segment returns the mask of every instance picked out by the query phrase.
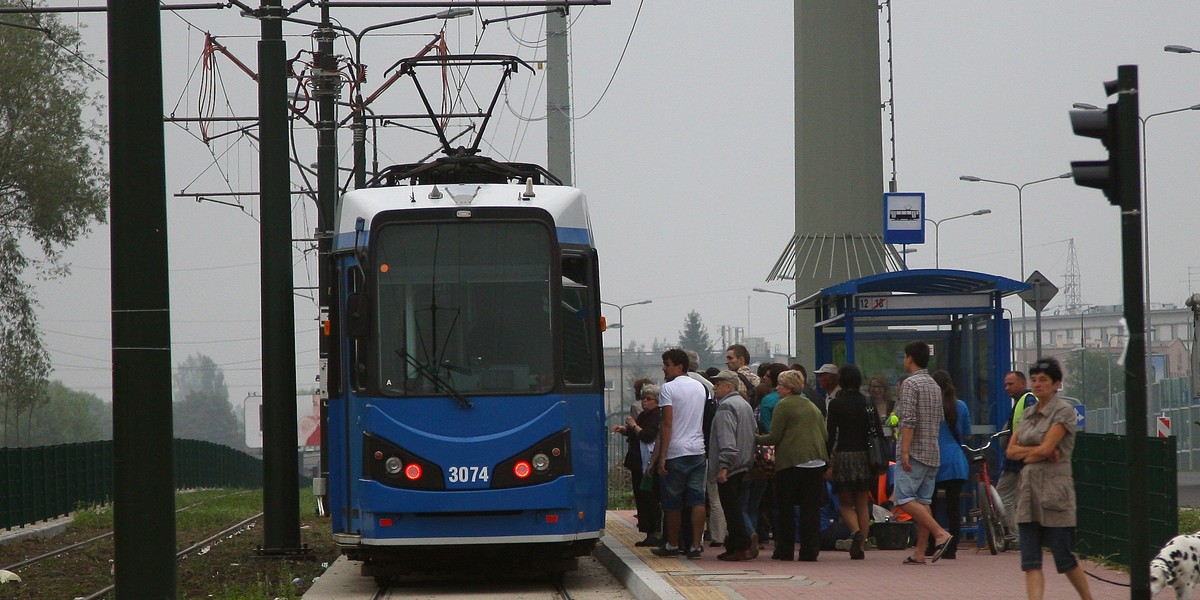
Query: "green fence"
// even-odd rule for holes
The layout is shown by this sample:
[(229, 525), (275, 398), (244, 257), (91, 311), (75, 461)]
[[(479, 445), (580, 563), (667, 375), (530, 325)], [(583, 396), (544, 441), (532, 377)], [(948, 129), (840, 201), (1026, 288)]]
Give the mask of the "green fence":
[[(0, 526), (6, 529), (68, 514), (78, 507), (108, 503), (112, 498), (113, 460), (112, 440), (52, 446), (21, 448), (0, 448)], [(177, 488), (213, 487), (259, 488), (262, 484), (262, 461), (229, 447), (203, 441), (175, 439), (174, 444), (174, 466)]]
[[(1127, 565), (1129, 561), (1129, 467), (1126, 457), (1128, 448), (1125, 436), (1112, 434), (1080, 433), (1077, 439), (1072, 462), (1077, 500), (1077, 549), (1080, 553)], [(1150, 523), (1148, 534), (1149, 556), (1154, 556), (1165, 542), (1177, 534), (1178, 516), (1176, 438), (1149, 438), (1147, 464), (1134, 466), (1146, 470), (1147, 489), (1142, 492), (1146, 497)]]

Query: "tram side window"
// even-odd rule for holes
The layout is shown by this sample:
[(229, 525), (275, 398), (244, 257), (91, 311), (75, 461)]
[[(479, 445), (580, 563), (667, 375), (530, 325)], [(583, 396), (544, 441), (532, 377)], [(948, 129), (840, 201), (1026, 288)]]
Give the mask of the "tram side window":
[(596, 329), (596, 314), (589, 282), (589, 262), (585, 256), (569, 255), (562, 259), (562, 284), (561, 303), (562, 323), (563, 379), (568, 384), (592, 384), (595, 377), (594, 358)]
[[(355, 390), (361, 390), (365, 388), (368, 382), (368, 369), (363, 345), (366, 341), (359, 336), (351, 335), (349, 342), (348, 363), (351, 367), (351, 384)], [(347, 294), (360, 297), (360, 304), (359, 309), (361, 309), (361, 298), (365, 285), (365, 274), (359, 266), (355, 265), (349, 268), (347, 280)], [(351, 312), (351, 307), (347, 305), (347, 312)], [(363, 317), (359, 314), (358, 319)]]

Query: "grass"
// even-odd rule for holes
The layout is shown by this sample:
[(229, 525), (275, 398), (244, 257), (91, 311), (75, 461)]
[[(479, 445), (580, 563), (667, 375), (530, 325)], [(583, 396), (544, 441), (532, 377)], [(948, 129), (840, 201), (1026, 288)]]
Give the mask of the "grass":
[[(329, 519), (315, 517), (314, 501), (310, 488), (300, 490), (298, 498), (301, 510), (300, 541), (313, 552), (308, 560), (264, 559), (256, 557), (256, 550), (263, 542), (261, 521), (213, 541), (203, 549), (176, 562), (177, 597), (183, 600), (298, 600), (338, 554), (331, 537)], [(24, 583), (6, 586), (1, 598), (19, 600), (79, 597), (111, 583), (112, 538), (60, 555), (54, 560), (20, 570)], [(182, 548), (262, 511), (262, 490), (217, 489), (176, 492), (176, 507), (185, 509), (176, 514), (176, 543)], [(0, 565), (10, 564), (72, 542), (89, 538), (111, 528), (113, 521), (113, 505), (79, 508), (74, 514), (74, 522), (65, 532), (51, 539), (31, 539), (0, 547)]]
[(1178, 508), (1178, 530), (1180, 534), (1188, 534), (1200, 531), (1200, 509), (1190, 508)]

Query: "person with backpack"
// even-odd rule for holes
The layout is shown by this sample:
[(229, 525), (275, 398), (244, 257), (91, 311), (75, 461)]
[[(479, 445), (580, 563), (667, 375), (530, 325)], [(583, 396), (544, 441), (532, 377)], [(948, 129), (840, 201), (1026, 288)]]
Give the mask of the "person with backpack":
[[(711, 547), (722, 547), (728, 530), (716, 482), (705, 479), (705, 492), (707, 519), (706, 528), (706, 537), (709, 541)], [(719, 401), (716, 395), (714, 385), (709, 375), (699, 373), (699, 360), (698, 353), (693, 350), (685, 350), (688, 360), (688, 376), (705, 386), (706, 394), (703, 417), (703, 427), (704, 441), (706, 452), (710, 446), (710, 438), (714, 417)], [(687, 542), (688, 534), (685, 529), (682, 534), (682, 538)], [(691, 510), (685, 507), (685, 513)]]
[[(661, 504), (667, 527), (667, 539), (664, 546), (651, 550), (657, 556), (677, 556), (685, 554), (689, 558), (699, 558), (704, 548), (699, 544), (705, 521), (705, 498), (706, 454), (703, 425), (707, 392), (704, 385), (687, 375), (689, 359), (682, 349), (674, 348), (662, 353), (663, 370), (665, 381), (660, 390), (661, 422), (656, 465), (661, 481)], [(690, 525), (693, 540), (685, 547), (681, 546), (680, 528)], [(689, 523), (681, 523), (681, 512), (686, 505), (691, 508)]]
[(739, 377), (737, 390), (753, 407), (758, 399), (754, 397), (755, 389), (760, 384), (760, 378), (749, 367), (751, 360), (750, 355), (746, 347), (741, 344), (733, 344), (726, 349), (725, 356), (725, 362), (728, 370), (736, 373)]

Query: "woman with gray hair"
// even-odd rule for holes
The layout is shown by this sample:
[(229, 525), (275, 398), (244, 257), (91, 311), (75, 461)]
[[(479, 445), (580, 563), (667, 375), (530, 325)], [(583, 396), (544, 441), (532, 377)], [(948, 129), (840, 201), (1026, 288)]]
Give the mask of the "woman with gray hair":
[(795, 538), (794, 506), (800, 507), (799, 560), (804, 561), (816, 561), (820, 550), (819, 512), (828, 458), (826, 424), (821, 412), (811, 400), (801, 395), (805, 380), (801, 372), (789, 370), (779, 374), (776, 383), (776, 389), (782, 398), (774, 410), (769, 434), (756, 436), (756, 443), (776, 446), (775, 473), (775, 496), (779, 514), (776, 544), (772, 559), (789, 561), (794, 560)]
[(660, 535), (662, 524), (657, 481), (652, 485), (642, 486), (643, 477), (653, 477), (653, 473), (647, 474), (649, 461), (654, 449), (659, 430), (660, 419), (659, 396), (661, 389), (658, 384), (644, 383), (638, 390), (638, 400), (641, 404), (641, 409), (636, 418), (626, 417), (626, 424), (613, 427), (613, 432), (625, 435), (630, 445), (623, 464), (630, 472), (634, 498), (637, 511), (638, 530), (646, 534), (646, 538), (634, 545), (645, 547), (656, 547), (662, 544)]

